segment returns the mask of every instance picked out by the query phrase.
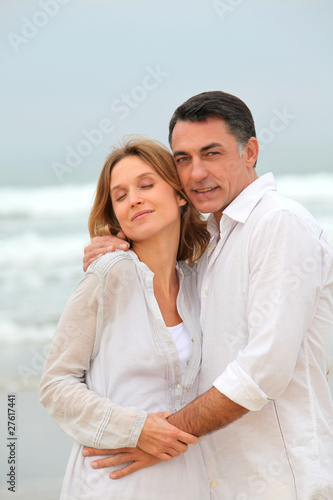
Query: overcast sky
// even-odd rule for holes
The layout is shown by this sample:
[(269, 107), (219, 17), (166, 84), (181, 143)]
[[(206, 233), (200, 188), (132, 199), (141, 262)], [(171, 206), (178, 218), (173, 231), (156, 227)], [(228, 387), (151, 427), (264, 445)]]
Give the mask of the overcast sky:
[(156, 138), (166, 143), (168, 122), (174, 109), (190, 96), (202, 91), (220, 89), (237, 95), (249, 105), (253, 113), (262, 150), (258, 167), (260, 173), (272, 170), (276, 173), (324, 171), (332, 171), (333, 105), (332, 95), (333, 81), (333, 2), (329, 0), (208, 0), (80, 0), (1, 0), (0, 17), (2, 64), (1, 123), (1, 180), (3, 185), (17, 183), (24, 185), (70, 183), (94, 181), (112, 144), (124, 134), (140, 133)]

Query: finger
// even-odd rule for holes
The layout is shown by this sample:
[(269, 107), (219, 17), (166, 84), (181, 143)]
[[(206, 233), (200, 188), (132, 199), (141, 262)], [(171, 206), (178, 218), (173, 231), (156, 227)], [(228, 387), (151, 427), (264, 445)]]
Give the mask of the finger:
[[(90, 464), (90, 466), (94, 469), (99, 469), (116, 465), (114, 462), (113, 457), (108, 457), (110, 458), (101, 459), (92, 461)], [(126, 463), (125, 461), (124, 463)], [(127, 461), (128, 463), (128, 460)]]
[(98, 449), (90, 447), (84, 447), (82, 451), (82, 455), (84, 456), (88, 456), (113, 455), (118, 453), (118, 454), (126, 452), (129, 452), (133, 449), (127, 447), (116, 449)]
[[(173, 452), (171, 451), (173, 450), (176, 452), (178, 452), (178, 454), (186, 452), (188, 449), (188, 445), (180, 441), (178, 441), (175, 446), (166, 451), (169, 453)], [(174, 456), (176, 456), (175, 454)]]
[[(126, 464), (128, 462), (134, 461), (133, 460), (133, 455), (130, 453), (121, 453), (117, 454), (112, 456), (113, 457), (108, 457), (108, 459), (100, 459), (103, 460), (108, 460), (109, 465), (114, 466)], [(98, 459), (97, 461), (94, 462), (98, 462)]]
[(199, 438), (190, 434), (187, 433), (179, 430), (177, 437), (178, 441), (179, 441), (186, 444), (197, 444), (199, 440)]
[(150, 457), (149, 461), (137, 461), (130, 464), (126, 466), (125, 467), (112, 472), (110, 475), (111, 480), (112, 479), (119, 479), (139, 470), (147, 467), (159, 462), (160, 461), (156, 458)]
[(112, 236), (110, 235), (104, 235), (102, 236), (94, 236), (90, 242), (89, 244), (88, 242), (85, 248), (86, 248), (92, 245), (97, 242), (101, 243), (110, 239), (112, 239)]
[(156, 454), (156, 457), (161, 460), (164, 461), (169, 461), (176, 456), (179, 456), (180, 453), (177, 453), (177, 451), (173, 449), (171, 449), (167, 451), (169, 452), (167, 453), (160, 453)]
[(98, 469), (113, 466), (122, 465), (129, 462), (133, 460), (132, 454), (128, 453), (120, 453), (106, 458), (92, 461), (90, 465), (94, 469)]
[(117, 236), (108, 235), (108, 236), (95, 237), (90, 244), (85, 247), (85, 253), (89, 254), (89, 253), (95, 249), (112, 246), (115, 248), (120, 248), (124, 249), (124, 248), (128, 249), (130, 245), (129, 244), (126, 239), (126, 237), (123, 232), (119, 232)]
[[(113, 247), (116, 249), (123, 250), (128, 250), (130, 248), (130, 244), (129, 243), (125, 241), (120, 240), (118, 241), (113, 243)], [(108, 249), (107, 251), (112, 251)]]
[(124, 232), (120, 231), (117, 233), (117, 238), (119, 238), (125, 240), (126, 240), (126, 234), (125, 236)]

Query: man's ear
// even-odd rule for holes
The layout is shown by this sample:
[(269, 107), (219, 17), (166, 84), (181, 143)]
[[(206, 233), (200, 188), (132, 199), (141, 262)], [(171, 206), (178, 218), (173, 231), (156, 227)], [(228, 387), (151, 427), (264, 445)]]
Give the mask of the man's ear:
[(246, 156), (246, 165), (248, 168), (252, 168), (255, 164), (257, 160), (259, 152), (259, 144), (256, 138), (255, 137), (251, 137), (248, 141), (247, 146), (246, 144), (244, 152)]

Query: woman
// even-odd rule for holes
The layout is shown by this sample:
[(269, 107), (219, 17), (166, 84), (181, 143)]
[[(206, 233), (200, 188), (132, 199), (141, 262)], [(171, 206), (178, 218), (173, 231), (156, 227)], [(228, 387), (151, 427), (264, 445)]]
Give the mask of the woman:
[[(182, 190), (171, 154), (161, 145), (153, 141), (136, 139), (113, 151), (106, 161), (99, 178), (96, 195), (89, 220), (90, 236), (116, 234), (122, 229), (131, 244), (131, 251), (105, 255), (92, 264), (72, 295), (61, 317), (43, 372), (40, 397), (42, 403), (62, 429), (75, 440), (65, 476), (61, 499), (204, 500), (209, 498), (209, 485), (199, 445), (186, 447), (198, 439), (171, 426), (166, 421), (167, 415), (180, 409), (196, 397), (197, 379), (201, 356), (201, 338), (198, 315), (199, 311), (194, 271), (185, 261), (193, 262), (200, 257), (208, 243), (209, 236), (204, 223)], [(154, 467), (141, 470), (120, 480), (112, 481), (105, 470), (92, 470), (89, 459), (82, 456), (82, 446), (101, 448), (138, 447), (157, 457)], [(164, 443), (171, 427), (176, 435), (166, 450)]]

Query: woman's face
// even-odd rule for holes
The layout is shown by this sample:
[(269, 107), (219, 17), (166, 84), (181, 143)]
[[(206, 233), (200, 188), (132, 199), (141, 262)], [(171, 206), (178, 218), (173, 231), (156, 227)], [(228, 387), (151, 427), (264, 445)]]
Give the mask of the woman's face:
[(128, 156), (117, 163), (112, 169), (110, 189), (112, 203), (115, 214), (124, 233), (131, 241), (141, 241), (163, 232), (167, 235), (169, 231), (179, 231), (180, 225), (180, 212), (179, 207), (185, 205), (186, 201), (150, 166), (137, 156)]

